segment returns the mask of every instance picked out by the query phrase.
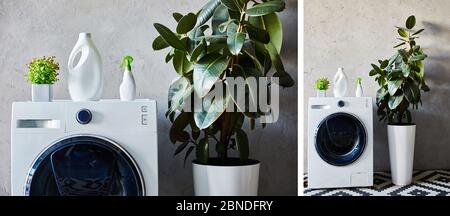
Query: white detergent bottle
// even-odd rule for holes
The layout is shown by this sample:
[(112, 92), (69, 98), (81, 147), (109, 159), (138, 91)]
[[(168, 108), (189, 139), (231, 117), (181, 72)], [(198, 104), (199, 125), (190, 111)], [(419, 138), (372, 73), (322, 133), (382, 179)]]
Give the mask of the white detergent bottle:
[(344, 97), (347, 95), (348, 83), (347, 77), (345, 73), (343, 68), (339, 68), (334, 78), (334, 96), (338, 98), (340, 97)]
[(97, 101), (101, 99), (104, 84), (102, 68), (102, 61), (99, 52), (93, 42), (90, 33), (80, 33), (78, 40), (70, 55), (68, 63), (68, 69), (69, 73), (68, 78), (68, 88), (70, 96), (73, 101)]
[(120, 86), (120, 97), (121, 101), (131, 101), (135, 100), (136, 92), (136, 86), (134, 77), (132, 73), (131, 66), (132, 61), (133, 63), (133, 58), (130, 56), (125, 56), (123, 59), (121, 67), (124, 70), (122, 82)]

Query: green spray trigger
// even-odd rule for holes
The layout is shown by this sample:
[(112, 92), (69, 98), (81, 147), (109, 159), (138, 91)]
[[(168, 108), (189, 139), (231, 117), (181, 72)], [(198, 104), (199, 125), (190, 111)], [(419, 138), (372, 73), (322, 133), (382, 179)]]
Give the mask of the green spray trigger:
[(131, 65), (134, 59), (133, 58), (133, 57), (126, 55), (128, 56), (124, 56), (122, 62), (121, 67), (120, 65), (121, 69), (131, 71)]

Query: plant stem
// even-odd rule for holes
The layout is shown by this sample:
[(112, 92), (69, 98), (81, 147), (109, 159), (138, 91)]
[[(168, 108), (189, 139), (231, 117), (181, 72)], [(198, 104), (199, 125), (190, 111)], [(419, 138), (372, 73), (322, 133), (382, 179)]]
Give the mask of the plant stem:
[[(245, 15), (245, 11), (247, 6), (247, 2), (243, 7), (243, 8), (240, 12), (239, 25), (238, 23), (237, 33), (239, 33), (243, 32), (244, 28)], [(239, 59), (238, 55), (232, 58), (230, 64), (230, 72), (233, 72), (234, 66), (235, 64), (239, 64)]]

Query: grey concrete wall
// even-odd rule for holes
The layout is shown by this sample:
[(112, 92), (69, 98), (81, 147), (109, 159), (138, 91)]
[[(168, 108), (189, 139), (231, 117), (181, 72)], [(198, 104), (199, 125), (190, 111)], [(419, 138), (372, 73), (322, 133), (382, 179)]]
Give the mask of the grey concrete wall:
[[(46, 55), (56, 55), (62, 66), (60, 80), (55, 86), (55, 99), (68, 99), (67, 82), (67, 60), (80, 32), (92, 32), (94, 40), (103, 57), (106, 82), (103, 98), (119, 98), (118, 90), (121, 79), (120, 60), (125, 53), (135, 57), (135, 73), (139, 98), (147, 98), (156, 99), (158, 103), (160, 176), (160, 195), (193, 195), (191, 165), (184, 167), (182, 157), (172, 157), (175, 146), (169, 143), (168, 134), (170, 123), (165, 118), (167, 91), (170, 83), (176, 76), (172, 66), (164, 63), (165, 52), (152, 52), (151, 43), (157, 34), (152, 25), (156, 21), (174, 27), (175, 23), (170, 15), (175, 11), (185, 13), (198, 10), (206, 1), (202, 0), (195, 1), (173, 0), (158, 1), (132, 0), (80, 0), (76, 1), (64, 0), (0, 0), (0, 124), (0, 195), (8, 195), (10, 191), (10, 125), (11, 103), (30, 99), (30, 85), (23, 78), (26, 71), (25, 65), (31, 58)], [(270, 125), (264, 130), (260, 129), (250, 134), (251, 146), (251, 156), (262, 161), (260, 188), (260, 195), (297, 195), (297, 87), (282, 91), (280, 122)], [(281, 15), (285, 25), (285, 47), (282, 54), (288, 71), (297, 79), (297, 1), (287, 0), (287, 10)]]
[[(423, 107), (413, 113), (414, 122), (417, 123), (417, 130), (414, 169), (450, 169), (450, 147), (448, 134), (450, 134), (450, 103), (449, 99), (450, 91), (450, 20), (447, 15), (450, 10), (450, 1), (444, 0), (376, 0), (305, 0), (305, 101), (309, 97), (314, 95), (313, 82), (320, 77), (329, 77), (331, 81), (338, 67), (344, 67), (350, 79), (350, 93), (354, 95), (355, 84), (354, 80), (359, 76), (365, 78), (363, 82), (365, 93), (369, 96), (375, 97), (378, 87), (373, 78), (369, 78), (370, 64), (379, 59), (389, 58), (395, 51), (392, 47), (397, 44), (397, 34), (394, 26), (403, 26), (407, 16), (415, 14), (418, 20), (418, 27), (424, 27), (426, 30), (418, 41), (429, 55), (426, 65), (427, 80), (432, 91), (423, 95)], [(376, 170), (389, 170), (389, 161), (386, 129), (385, 125), (376, 121), (374, 129), (375, 166)]]

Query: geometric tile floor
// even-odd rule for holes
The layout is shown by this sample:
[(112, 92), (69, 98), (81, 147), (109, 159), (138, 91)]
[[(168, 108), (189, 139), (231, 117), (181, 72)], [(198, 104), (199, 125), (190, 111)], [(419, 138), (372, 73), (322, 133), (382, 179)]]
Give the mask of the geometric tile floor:
[(450, 171), (439, 170), (435, 171), (418, 171), (414, 173), (414, 179), (413, 184), (406, 186), (396, 186), (392, 184), (390, 174), (388, 173), (381, 172), (374, 174), (374, 186), (367, 188), (356, 188), (334, 189), (321, 189), (313, 190), (307, 189), (307, 176), (304, 177), (305, 190), (304, 192), (305, 196), (450, 196)]

